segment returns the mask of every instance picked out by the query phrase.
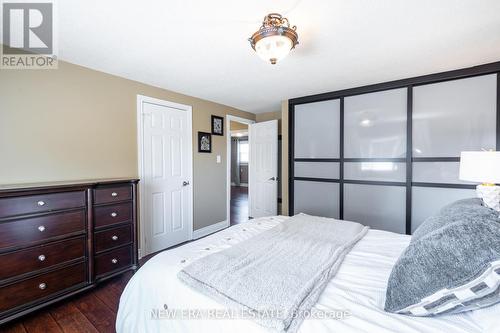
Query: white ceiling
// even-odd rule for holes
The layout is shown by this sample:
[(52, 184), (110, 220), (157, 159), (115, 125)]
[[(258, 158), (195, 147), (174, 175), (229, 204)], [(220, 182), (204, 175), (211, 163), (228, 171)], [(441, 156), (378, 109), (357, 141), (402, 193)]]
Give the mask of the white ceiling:
[[(164, 88), (224, 104), (255, 113), (279, 110), (281, 100), (313, 94), (471, 66), (500, 60), (500, 0), (284, 0), (280, 1), (258, 0), (148, 0), (144, 1), (118, 0), (59, 0), (58, 8), (59, 57), (63, 60)], [(252, 50), (247, 39), (260, 25), (263, 17), (270, 12), (283, 13), (297, 29), (300, 43), (290, 55), (275, 66), (263, 62)]]

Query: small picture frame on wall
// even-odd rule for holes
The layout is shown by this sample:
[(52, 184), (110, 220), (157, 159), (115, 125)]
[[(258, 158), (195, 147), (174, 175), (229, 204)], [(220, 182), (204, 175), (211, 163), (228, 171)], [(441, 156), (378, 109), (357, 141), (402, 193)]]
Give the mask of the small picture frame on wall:
[(224, 135), (224, 119), (225, 118), (213, 115), (211, 117), (211, 131), (213, 135), (217, 135), (222, 136)]
[(211, 141), (211, 134), (206, 132), (198, 132), (198, 152), (203, 153), (211, 153), (211, 146), (212, 148)]

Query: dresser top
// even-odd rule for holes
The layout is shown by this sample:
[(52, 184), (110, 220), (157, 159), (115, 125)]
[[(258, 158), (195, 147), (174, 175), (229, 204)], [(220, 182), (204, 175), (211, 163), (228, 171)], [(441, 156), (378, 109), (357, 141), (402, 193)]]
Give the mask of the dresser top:
[(54, 188), (58, 188), (78, 186), (92, 186), (112, 184), (119, 183), (136, 183), (140, 180), (136, 178), (108, 178), (106, 179), (94, 179), (76, 180), (68, 181), (46, 182), (32, 183), (14, 184), (10, 184), (0, 185), (0, 193), (5, 192), (11, 192), (27, 190), (33, 190)]

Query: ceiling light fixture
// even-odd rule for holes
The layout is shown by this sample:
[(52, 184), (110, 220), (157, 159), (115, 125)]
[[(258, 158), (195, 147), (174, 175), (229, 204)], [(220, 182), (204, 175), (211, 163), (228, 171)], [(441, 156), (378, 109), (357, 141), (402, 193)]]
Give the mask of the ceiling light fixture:
[(253, 34), (249, 41), (252, 47), (261, 58), (266, 61), (270, 61), (271, 64), (276, 64), (276, 62), (284, 58), (298, 43), (298, 36), (296, 32), (296, 26), (290, 27), (290, 25), (287, 18), (282, 17), (282, 15), (276, 13), (272, 13), (267, 15), (258, 31)]

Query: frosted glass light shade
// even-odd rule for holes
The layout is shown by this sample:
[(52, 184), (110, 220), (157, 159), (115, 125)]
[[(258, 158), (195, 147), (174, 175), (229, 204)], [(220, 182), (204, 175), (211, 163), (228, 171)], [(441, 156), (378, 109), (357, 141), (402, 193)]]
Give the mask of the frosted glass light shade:
[(270, 36), (260, 39), (255, 45), (255, 50), (259, 57), (265, 61), (269, 61), (273, 64), (282, 59), (289, 53), (293, 46), (292, 40), (286, 36), (280, 35), (276, 35), (274, 36)]
[(467, 151), (465, 152), (461, 152), (459, 178), (462, 180), (483, 183), (492, 183), (490, 184), (500, 183), (500, 151)]

